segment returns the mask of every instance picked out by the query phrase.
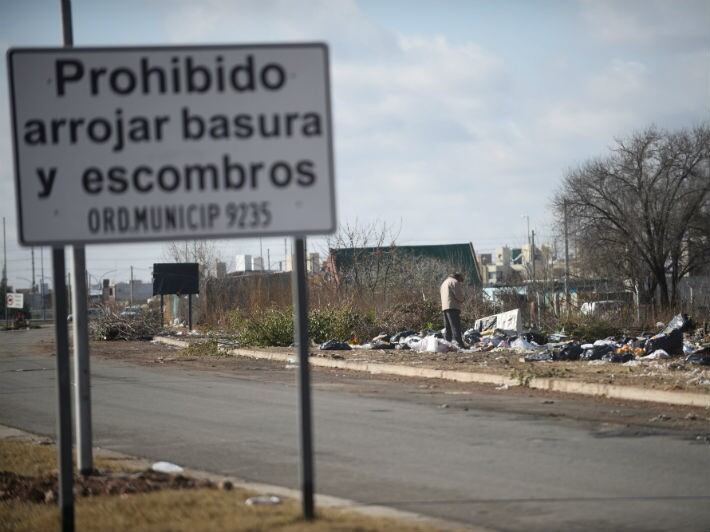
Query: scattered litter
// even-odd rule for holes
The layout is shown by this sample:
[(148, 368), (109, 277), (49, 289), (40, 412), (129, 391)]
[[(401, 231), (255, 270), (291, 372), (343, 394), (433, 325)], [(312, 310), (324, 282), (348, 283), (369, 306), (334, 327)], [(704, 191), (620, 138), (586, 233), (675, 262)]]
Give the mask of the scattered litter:
[(256, 496), (246, 499), (245, 504), (250, 506), (263, 505), (276, 505), (281, 504), (281, 500), (278, 496), (272, 495), (259, 495), (261, 496)]
[(524, 351), (526, 352), (533, 351), (539, 347), (539, 345), (535, 343), (530, 342), (521, 336), (510, 342), (510, 348), (519, 351)]
[(524, 362), (528, 362), (550, 361), (554, 360), (552, 352), (545, 351), (529, 354), (524, 357)]
[(685, 358), (685, 362), (688, 363), (707, 366), (710, 366), (710, 346), (706, 346), (695, 351), (689, 355)]
[(164, 461), (159, 461), (152, 464), (151, 469), (157, 472), (169, 474), (180, 474), (184, 472), (184, 469), (176, 464)]
[(414, 346), (412, 348), (418, 352), (445, 353), (451, 351), (458, 351), (458, 347), (452, 343), (442, 339), (437, 338), (432, 335), (424, 338)]
[(495, 388), (495, 390), (507, 390), (509, 389), (509, 385), (508, 384), (504, 384)]
[(671, 419), (671, 417), (667, 415), (663, 414), (661, 414), (649, 419), (650, 422), (667, 421)]
[(641, 360), (654, 360), (665, 359), (670, 358), (670, 356), (666, 351), (662, 349), (658, 349), (650, 354), (640, 357)]
[(581, 360), (596, 361), (602, 359), (606, 355), (612, 353), (614, 349), (613, 345), (611, 345), (604, 343), (606, 344), (595, 345), (590, 349), (586, 349), (580, 356)]
[(334, 338), (323, 343), (319, 347), (319, 349), (324, 350), (351, 350), (352, 348), (348, 343), (335, 340)]
[(625, 363), (635, 358), (631, 353), (625, 352), (619, 353), (613, 352), (611, 353), (605, 354), (602, 358), (603, 361), (614, 363)]

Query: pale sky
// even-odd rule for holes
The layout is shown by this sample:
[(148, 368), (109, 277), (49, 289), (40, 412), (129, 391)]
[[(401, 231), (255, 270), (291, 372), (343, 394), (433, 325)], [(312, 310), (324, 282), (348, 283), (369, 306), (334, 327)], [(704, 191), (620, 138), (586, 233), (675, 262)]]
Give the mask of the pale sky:
[[(476, 252), (488, 252), (501, 245), (519, 246), (526, 241), (526, 215), (540, 242), (553, 243), (549, 202), (565, 171), (588, 158), (604, 155), (614, 139), (654, 124), (663, 128), (691, 127), (710, 119), (710, 0), (629, 1), (494, 1), (212, 0), (73, 0), (75, 46), (112, 45), (326, 41), (331, 51), (338, 221), (367, 223), (379, 220), (401, 228), (399, 244), (473, 242)], [(0, 44), (4, 51), (13, 46), (61, 46), (60, 0), (0, 0)], [(8, 276), (12, 285), (27, 287), (31, 276), (30, 250), (18, 246), (7, 78), (5, 67), (0, 70), (0, 214), (7, 219)], [(137, 278), (149, 280), (151, 263), (164, 259), (161, 244), (87, 246), (88, 270), (94, 276), (126, 281), (132, 264)], [(230, 268), (237, 253), (259, 254), (259, 240), (230, 240), (217, 243)], [(283, 256), (283, 239), (263, 239), (274, 262)], [(51, 270), (48, 248), (44, 251), (46, 277)], [(35, 249), (39, 281), (39, 248)]]

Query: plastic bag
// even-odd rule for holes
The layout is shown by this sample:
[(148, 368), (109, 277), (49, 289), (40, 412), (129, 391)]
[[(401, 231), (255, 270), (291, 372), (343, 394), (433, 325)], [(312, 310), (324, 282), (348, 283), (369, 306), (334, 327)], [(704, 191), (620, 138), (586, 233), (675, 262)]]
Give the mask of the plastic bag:
[(581, 345), (575, 343), (571, 343), (564, 346), (559, 352), (554, 355), (554, 360), (565, 361), (574, 361), (579, 360), (583, 350)]
[(681, 333), (693, 329), (693, 324), (687, 314), (678, 314), (671, 319), (663, 330), (662, 333), (669, 334), (674, 331), (680, 331)]
[(596, 360), (600, 360), (606, 355), (614, 351), (614, 347), (610, 345), (596, 345), (589, 349), (586, 350), (581, 354), (580, 359), (590, 361)]
[(351, 346), (345, 342), (341, 342), (334, 339), (332, 339), (325, 342), (319, 346), (319, 349), (324, 350), (352, 350)]
[(661, 349), (672, 355), (678, 355), (683, 353), (683, 332), (679, 329), (675, 329), (668, 333), (661, 333), (650, 338), (646, 343), (645, 348), (645, 352), (649, 354), (657, 350)]

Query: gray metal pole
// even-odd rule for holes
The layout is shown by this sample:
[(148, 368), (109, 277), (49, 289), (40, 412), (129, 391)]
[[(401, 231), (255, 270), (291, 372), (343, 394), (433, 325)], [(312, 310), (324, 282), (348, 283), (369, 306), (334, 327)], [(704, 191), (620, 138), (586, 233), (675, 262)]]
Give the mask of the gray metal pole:
[(569, 313), (570, 300), (569, 293), (569, 253), (568, 230), (568, 214), (567, 203), (565, 200), (564, 205), (564, 228), (565, 250), (565, 269), (564, 288), (565, 294), (566, 312)]
[(188, 294), (188, 330), (192, 332), (192, 294)]
[(85, 248), (81, 246), (73, 246), (73, 328), (74, 348), (75, 412), (77, 455), (78, 460), (77, 467), (81, 474), (88, 475), (93, 471), (90, 374), (88, 328), (87, 294)]
[(57, 368), (57, 386), (58, 392), (57, 415), (57, 447), (59, 470), (59, 503), (62, 532), (74, 532), (74, 510), (72, 456), (71, 397), (70, 367), (67, 322), (67, 291), (64, 283), (65, 275), (65, 254), (63, 248), (53, 248), (53, 255), (52, 259), (53, 267), (55, 333)]
[(298, 375), (301, 434), (301, 462), (300, 477), (302, 489), (302, 502), (304, 518), (308, 520), (314, 519), (314, 475), (312, 433), (312, 418), (309, 355), (308, 323), (307, 290), (305, 267), (305, 249), (304, 238), (294, 238), (294, 253), (292, 257), (292, 281), (293, 299), (295, 303), (294, 314), (294, 328), (295, 344), (298, 350), (299, 358), (299, 371)]
[(133, 275), (133, 266), (130, 266), (130, 304), (132, 307), (133, 303), (133, 282), (134, 284)]
[(41, 284), (41, 290), (42, 312), (42, 317), (43, 321), (46, 321), (46, 307), (44, 281), (43, 252), (44, 248), (40, 246), (40, 252)]
[(31, 292), (32, 294), (36, 293), (36, 286), (35, 265), (35, 258), (34, 247), (35, 246), (31, 247), (31, 256), (32, 278), (32, 283)]
[[(2, 276), (2, 282), (4, 282), (5, 290), (5, 298), (7, 298), (8, 281), (7, 278), (7, 264), (6, 241), (6, 228), (5, 217), (3, 217), (3, 254), (4, 258)], [(4, 311), (5, 317), (5, 328), (8, 329), (9, 327), (9, 318), (7, 304), (7, 299), (3, 304)]]

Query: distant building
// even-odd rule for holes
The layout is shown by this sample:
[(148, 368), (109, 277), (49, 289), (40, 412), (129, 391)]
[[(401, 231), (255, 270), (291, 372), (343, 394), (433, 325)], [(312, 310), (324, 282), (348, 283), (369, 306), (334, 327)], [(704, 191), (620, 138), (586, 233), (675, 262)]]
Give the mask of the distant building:
[(307, 271), (312, 273), (316, 273), (320, 271), (320, 257), (319, 253), (316, 252), (308, 254), (307, 267)]
[(252, 260), (252, 269), (255, 271), (264, 271), (264, 262), (263, 257), (254, 257)]
[(241, 254), (236, 256), (235, 265), (235, 271), (240, 272), (253, 271), (252, 262), (252, 255)]
[(415, 245), (388, 247), (348, 248), (331, 249), (329, 256), (323, 268), (339, 279), (339, 271), (347, 267), (364, 254), (375, 254), (395, 251), (404, 257), (413, 260), (420, 258), (439, 260), (448, 264), (453, 269), (460, 271), (464, 274), (467, 284), (480, 287), (483, 283), (477, 258), (472, 243), (463, 243), (459, 244), (425, 245)]
[(220, 261), (216, 261), (215, 266), (215, 274), (218, 279), (221, 279), (227, 276), (227, 264), (224, 262)]
[(116, 302), (130, 302), (132, 298), (134, 304), (145, 303), (153, 294), (153, 287), (152, 283), (144, 283), (143, 281), (135, 280), (131, 282), (120, 282), (109, 286), (109, 300)]
[(282, 267), (281, 270), (285, 272), (289, 272), (292, 271), (292, 259), (291, 255), (288, 255), (282, 263)]

